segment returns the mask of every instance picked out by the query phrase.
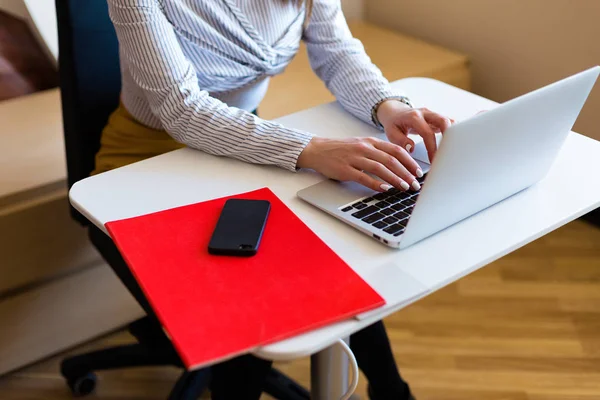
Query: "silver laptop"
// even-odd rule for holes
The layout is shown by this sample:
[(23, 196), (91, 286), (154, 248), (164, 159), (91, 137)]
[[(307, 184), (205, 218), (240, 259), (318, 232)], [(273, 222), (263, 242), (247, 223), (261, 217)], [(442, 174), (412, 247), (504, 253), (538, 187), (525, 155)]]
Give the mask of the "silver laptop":
[(299, 191), (298, 196), (309, 203), (338, 218), (382, 243), (395, 248), (405, 248), (490, 206), (536, 183), (546, 174), (581, 110), (600, 72), (598, 66), (507, 102), (491, 110), (455, 124), (447, 129), (428, 173), (420, 180), (422, 187), (419, 192), (404, 192), (394, 189), (384, 193), (379, 193), (355, 183), (327, 180)]

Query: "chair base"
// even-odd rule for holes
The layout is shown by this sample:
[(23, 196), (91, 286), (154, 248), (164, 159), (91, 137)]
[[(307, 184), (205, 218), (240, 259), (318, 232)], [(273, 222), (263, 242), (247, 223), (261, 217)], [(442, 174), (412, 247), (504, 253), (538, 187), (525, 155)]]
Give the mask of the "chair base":
[(309, 391), (287, 376), (276, 369), (272, 368), (265, 382), (264, 392), (277, 399), (286, 400), (310, 400), (310, 395)]
[[(74, 396), (84, 396), (94, 391), (96, 384), (96, 377), (94, 371), (143, 366), (156, 366), (171, 365), (183, 368), (183, 364), (171, 343), (157, 323), (149, 317), (145, 317), (132, 323), (129, 327), (130, 333), (137, 339), (138, 343), (109, 348), (71, 357), (63, 360), (61, 364), (61, 373)], [(210, 380), (210, 368), (204, 368), (193, 371), (184, 371), (180, 377), (169, 395), (168, 400), (195, 400), (208, 388)], [(285, 400), (310, 400), (310, 395), (307, 390), (279, 371), (272, 369), (266, 380), (264, 391), (276, 399)]]

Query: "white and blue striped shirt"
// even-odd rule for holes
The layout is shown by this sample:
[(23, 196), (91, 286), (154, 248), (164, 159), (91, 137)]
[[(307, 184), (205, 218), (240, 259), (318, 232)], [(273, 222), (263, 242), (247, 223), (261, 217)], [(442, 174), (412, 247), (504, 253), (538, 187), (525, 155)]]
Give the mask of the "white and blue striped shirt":
[(372, 123), (372, 108), (383, 99), (399, 95), (390, 90), (388, 83), (366, 54), (361, 43), (352, 37), (341, 10), (340, 0), (315, 0), (309, 24), (304, 30), (304, 9), (291, 0), (108, 0), (110, 13), (119, 41), (123, 86), (121, 95), (124, 106), (139, 122), (156, 129), (164, 129), (176, 140), (188, 146), (213, 154), (234, 157), (251, 163), (272, 164), (295, 171), (297, 158), (312, 137), (310, 133), (287, 128), (277, 123), (260, 119), (248, 111), (255, 109), (266, 92), (269, 77), (281, 73), (298, 51), (301, 38), (306, 43), (311, 66), (346, 110), (366, 122)]

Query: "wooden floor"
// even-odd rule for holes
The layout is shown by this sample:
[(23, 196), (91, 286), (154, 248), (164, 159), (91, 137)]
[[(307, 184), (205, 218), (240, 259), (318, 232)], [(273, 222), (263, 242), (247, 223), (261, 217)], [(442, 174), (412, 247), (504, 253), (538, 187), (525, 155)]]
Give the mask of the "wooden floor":
[[(419, 400), (600, 400), (600, 230), (578, 220), (564, 227), (397, 313), (386, 320), (397, 361)], [(98, 389), (92, 399), (165, 399), (179, 372), (172, 368), (144, 368), (100, 373)], [(57, 371), (61, 355), (0, 379), (0, 400), (55, 400), (71, 398)], [(309, 366), (307, 358), (278, 367), (305, 385), (309, 385)], [(131, 341), (126, 333), (120, 332), (96, 341), (70, 353)], [(358, 393), (365, 399), (365, 381), (362, 377)]]

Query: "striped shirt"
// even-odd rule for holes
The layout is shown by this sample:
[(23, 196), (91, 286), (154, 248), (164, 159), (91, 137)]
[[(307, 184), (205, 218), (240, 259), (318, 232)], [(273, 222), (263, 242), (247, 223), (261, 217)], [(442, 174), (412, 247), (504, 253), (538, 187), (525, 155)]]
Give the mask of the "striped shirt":
[(305, 41), (312, 68), (347, 111), (371, 125), (373, 107), (384, 99), (396, 96), (377, 67), (372, 64), (361, 43), (351, 35), (341, 9), (340, 0), (315, 0), (309, 24), (304, 28), (305, 9), (291, 0), (108, 0), (110, 14), (119, 40), (122, 77), (122, 101), (126, 108), (139, 122), (156, 129), (164, 129), (176, 140), (186, 145), (212, 154), (233, 157), (250, 163), (271, 164), (295, 171), (298, 156), (313, 136), (309, 133), (288, 128), (274, 122), (261, 119), (249, 112), (256, 107), (266, 92), (269, 78), (282, 72), (298, 51), (301, 39)]

